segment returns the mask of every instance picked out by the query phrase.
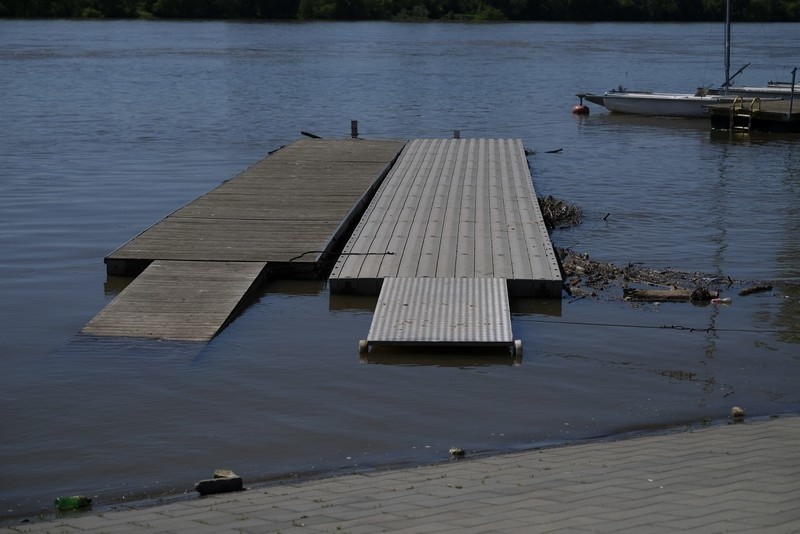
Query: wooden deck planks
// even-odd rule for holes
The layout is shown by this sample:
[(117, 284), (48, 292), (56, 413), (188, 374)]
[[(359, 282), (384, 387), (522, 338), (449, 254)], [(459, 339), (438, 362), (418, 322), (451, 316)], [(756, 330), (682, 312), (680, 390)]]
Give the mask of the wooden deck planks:
[(257, 285), (265, 264), (253, 262), (158, 261), (152, 263), (121, 293), (83, 328), (82, 333), (89, 335), (132, 337), (186, 341), (208, 341), (230, 321)]
[[(336, 140), (302, 139), (277, 151), (205, 195), (186, 205), (110, 254), (105, 260), (109, 274), (136, 274), (139, 266), (155, 259), (274, 262), (285, 262), (307, 251), (321, 251), (330, 248), (343, 227), (351, 223), (360, 199), (366, 203), (405, 142), (398, 141)], [(320, 254), (304, 256), (305, 262), (316, 262)]]
[(408, 144), (360, 222), (331, 275), (331, 291), (376, 294), (384, 278), (444, 277), (501, 278), (508, 280), (510, 292), (515, 296), (560, 297), (561, 273), (539, 209), (521, 141), (496, 139), (417, 139)]
[(107, 273), (139, 276), (82, 330), (87, 335), (153, 338), (186, 341), (206, 341), (214, 337), (231, 319), (267, 274), (287, 265), (307, 273), (321, 269), (320, 261), (344, 239), (345, 233), (367, 205), (404, 145), (403, 141), (328, 140), (303, 139), (279, 150), (152, 226), (106, 257)]

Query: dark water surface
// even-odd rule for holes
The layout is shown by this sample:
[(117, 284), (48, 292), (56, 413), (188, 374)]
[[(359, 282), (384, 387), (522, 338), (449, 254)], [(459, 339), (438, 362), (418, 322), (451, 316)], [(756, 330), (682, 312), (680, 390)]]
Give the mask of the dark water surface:
[[(370, 300), (333, 299), (322, 282), (271, 283), (241, 316), (209, 345), (82, 339), (76, 334), (119, 291), (118, 281), (106, 279), (102, 257), (147, 227), (307, 130), (327, 137), (345, 137), (354, 118), (364, 138), (449, 137), (457, 128), (464, 137), (515, 137), (537, 153), (530, 158), (537, 193), (560, 197), (585, 209), (583, 226), (554, 234), (554, 242), (608, 261), (703, 272), (736, 278), (800, 282), (800, 138), (764, 135), (738, 140), (710, 135), (706, 122), (616, 117), (597, 109), (585, 119), (569, 114), (577, 91), (601, 91), (620, 84), (641, 89), (685, 91), (723, 81), (721, 25), (547, 24), (445, 24), (0, 21), (0, 354), (3, 366), (0, 391), (0, 517), (8, 520), (52, 509), (53, 498), (78, 492), (94, 497), (98, 506), (183, 492), (221, 466), (235, 470), (249, 483), (299, 473), (348, 471), (376, 466), (447, 460), (451, 445), (473, 451), (502, 451), (725, 417), (734, 403), (756, 416), (798, 411), (800, 404), (800, 292), (778, 283), (773, 291), (734, 300), (732, 306), (634, 305), (617, 300), (567, 299), (513, 315), (513, 330), (526, 349), (521, 365), (477, 355), (405, 360), (397, 354), (361, 363), (356, 348), (371, 324)], [(752, 85), (789, 77), (788, 70), (800, 61), (799, 24), (734, 26), (734, 64), (751, 63), (739, 83)], [(657, 328), (680, 324), (700, 331)]]

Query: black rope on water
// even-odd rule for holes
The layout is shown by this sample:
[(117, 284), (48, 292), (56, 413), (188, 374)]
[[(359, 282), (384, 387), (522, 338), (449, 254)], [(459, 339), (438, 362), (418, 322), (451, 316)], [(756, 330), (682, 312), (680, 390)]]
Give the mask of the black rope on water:
[(618, 323), (605, 323), (591, 322), (569, 321), (557, 321), (526, 318), (515, 318), (515, 321), (534, 322), (548, 324), (555, 324), (602, 327), (639, 329), (666, 330), (686, 331), (691, 333), (698, 332), (707, 333), (716, 332), (739, 333), (771, 333), (800, 334), (800, 331), (794, 330), (768, 329), (744, 329), (711, 327), (703, 328), (680, 325), (645, 325)]
[[(336, 256), (358, 256), (381, 255), (394, 255), (394, 252), (386, 251), (388, 252), (365, 252), (361, 253), (355, 252), (334, 254)], [(288, 260), (288, 263), (291, 263), (309, 254), (320, 254), (324, 255), (333, 254), (332, 252), (315, 250), (313, 251), (306, 251), (299, 255)], [(328, 260), (322, 259), (323, 262), (333, 260)]]
[[(336, 263), (341, 256), (367, 256), (378, 255), (382, 256), (393, 255), (396, 253), (390, 251), (384, 252), (366, 252), (334, 253), (329, 251), (315, 250), (306, 251), (292, 258), (285, 262), (271, 265), (265, 270), (265, 274), (269, 277), (284, 275), (289, 275), (306, 272), (311, 273), (317, 272), (320, 267), (326, 268)], [(313, 263), (294, 263), (298, 260), (310, 254), (320, 254), (324, 257)]]

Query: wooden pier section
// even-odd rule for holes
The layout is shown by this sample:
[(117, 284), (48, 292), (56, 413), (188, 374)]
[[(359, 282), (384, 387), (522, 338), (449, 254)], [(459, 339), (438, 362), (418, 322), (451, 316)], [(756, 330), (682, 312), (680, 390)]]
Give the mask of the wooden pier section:
[(731, 103), (710, 105), (709, 109), (712, 128), (718, 130), (728, 130), (734, 132), (748, 133), (752, 131), (760, 131), (782, 133), (800, 133), (800, 93), (792, 100), (762, 100), (758, 98), (751, 99), (738, 97)]
[(108, 275), (139, 276), (81, 330), (86, 335), (136, 337), (188, 341), (206, 341), (214, 337), (235, 315), (255, 289), (269, 276), (312, 276), (324, 271), (331, 255), (341, 244), (385, 177), (404, 145), (405, 141), (390, 141), (301, 139), (275, 152), (210, 192), (185, 206), (143, 232), (105, 258)]
[(367, 339), (360, 341), (358, 350), (362, 354), (367, 353), (371, 347), (389, 346), (482, 347), (505, 347), (520, 359), (522, 355), (522, 343), (513, 339), (506, 280), (493, 278), (385, 278)]
[(415, 139), (407, 144), (347, 243), (331, 274), (330, 292), (378, 295), (385, 278), (496, 278), (506, 280), (509, 296), (525, 298), (560, 298), (562, 289), (561, 272), (536, 197), (522, 142), (517, 139)]

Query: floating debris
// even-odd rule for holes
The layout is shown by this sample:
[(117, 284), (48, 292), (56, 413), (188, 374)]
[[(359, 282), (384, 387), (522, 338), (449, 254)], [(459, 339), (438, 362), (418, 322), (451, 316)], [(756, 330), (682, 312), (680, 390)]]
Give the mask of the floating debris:
[(60, 512), (68, 512), (90, 507), (92, 504), (92, 499), (81, 495), (77, 495), (73, 496), (56, 498), (54, 502), (56, 509)]
[(772, 291), (773, 288), (772, 285), (766, 284), (758, 285), (751, 286), (744, 288), (738, 292), (739, 296), (745, 296), (756, 293), (763, 292)]
[(449, 449), (449, 454), (455, 457), (461, 457), (465, 456), (465, 450), (457, 447), (453, 447)]
[(200, 481), (195, 484), (195, 490), (202, 495), (205, 495), (238, 491), (243, 490), (243, 483), (242, 478), (230, 470), (224, 469), (216, 469), (213, 473), (214, 478)]
[(675, 288), (666, 290), (623, 288), (623, 297), (625, 300), (645, 302), (704, 302), (717, 300), (718, 293), (703, 287), (699, 287), (693, 290)]
[(744, 409), (738, 406), (735, 406), (731, 408), (731, 415), (730, 413), (731, 418), (735, 420), (739, 420), (743, 419), (745, 414)]
[(540, 209), (541, 209), (545, 224), (548, 229), (560, 229), (580, 225), (582, 217), (582, 211), (577, 205), (570, 205), (563, 201), (550, 196), (538, 198)]
[(679, 380), (683, 380), (692, 381), (696, 380), (696, 374), (688, 371), (678, 370), (665, 370), (661, 371), (657, 371), (658, 374), (665, 377), (674, 379)]

